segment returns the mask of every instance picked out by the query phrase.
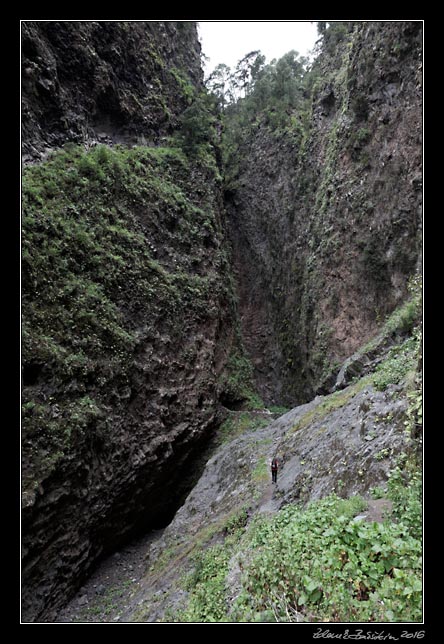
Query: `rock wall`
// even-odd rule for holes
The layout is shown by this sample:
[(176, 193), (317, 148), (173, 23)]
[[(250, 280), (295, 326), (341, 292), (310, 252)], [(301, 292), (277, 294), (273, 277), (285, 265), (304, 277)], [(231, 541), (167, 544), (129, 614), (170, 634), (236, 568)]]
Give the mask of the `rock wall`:
[[(50, 621), (100, 559), (136, 532), (166, 524), (190, 487), (195, 460), (223, 417), (220, 401), (243, 402), (249, 372), (234, 321), (236, 315), (226, 235), (229, 230), (239, 294), (239, 323), (244, 344), (252, 360), (258, 387), (265, 401), (292, 404), (311, 400), (315, 391), (335, 384), (339, 364), (377, 331), (384, 316), (405, 299), (408, 281), (420, 258), (421, 145), (421, 23), (357, 23), (333, 51), (325, 51), (316, 64), (311, 108), (303, 140), (270, 130), (265, 120), (258, 120), (255, 135), (244, 142), (236, 187), (227, 191), (223, 202), (217, 123), (203, 92), (199, 43), (194, 23), (154, 22), (28, 22), (23, 24), (23, 149), (26, 168), (23, 177), (23, 449), (23, 621)], [(287, 498), (305, 471), (292, 467)], [(233, 374), (223, 374), (229, 362)]]
[[(131, 534), (167, 523), (191, 483), (196, 457), (221, 421), (219, 378), (230, 343), (232, 307), (224, 235), (223, 214), (212, 117), (201, 98), (201, 67), (195, 25), (164, 23), (27, 23), (23, 24), (24, 85), (24, 152), (36, 162), (28, 165), (23, 174), (23, 410), (22, 423), (23, 529), (22, 593), (24, 621), (50, 621), (100, 558), (120, 545)], [(200, 140), (191, 140), (180, 126), (187, 107), (199, 118)], [(91, 144), (123, 141), (129, 145), (113, 147)], [(64, 148), (47, 156), (45, 148), (63, 144)], [(131, 146), (142, 135), (150, 145)]]
[(321, 390), (339, 364), (377, 331), (384, 319), (406, 296), (408, 280), (421, 263), (422, 39), (421, 22), (351, 23), (334, 47), (325, 48), (313, 66), (310, 114), (294, 113), (304, 128), (303, 138), (294, 135), (292, 126), (283, 132), (269, 128), (266, 115), (258, 119), (255, 130), (242, 142), (237, 176), (227, 195), (230, 228), (239, 284), (241, 325), (246, 346), (255, 366), (255, 379), (265, 401), (292, 404), (309, 400), (317, 390)]
[(161, 137), (172, 133), (177, 126), (178, 117), (188, 104), (189, 94), (182, 92), (188, 80), (195, 86), (202, 86), (203, 75), (200, 64), (200, 48), (194, 22), (103, 22), (42, 21), (22, 23), (22, 135), (25, 160), (39, 158), (46, 150), (63, 145), (66, 141), (115, 143), (158, 142)]

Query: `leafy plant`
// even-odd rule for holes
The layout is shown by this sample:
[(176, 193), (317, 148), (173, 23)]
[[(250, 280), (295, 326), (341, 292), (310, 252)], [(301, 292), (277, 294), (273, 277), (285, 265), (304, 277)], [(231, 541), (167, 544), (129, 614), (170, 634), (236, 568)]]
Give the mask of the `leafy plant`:
[(188, 577), (186, 583), (186, 589), (192, 591), (190, 600), (187, 608), (179, 617), (180, 621), (203, 622), (216, 622), (222, 620), (227, 611), (225, 578), (227, 573), (230, 554), (230, 549), (221, 545), (209, 547), (204, 553), (199, 552), (195, 554), (193, 560), (194, 568)]
[(376, 486), (370, 490), (370, 493), (373, 499), (380, 499), (385, 497), (388, 491), (380, 486)]
[[(304, 512), (296, 506), (288, 506), (279, 512), (274, 519), (257, 524), (251, 535), (251, 548), (256, 552), (243, 576), (243, 591), (235, 604), (234, 613), (239, 621), (249, 621), (250, 615), (272, 609), (279, 621), (287, 621), (290, 611), (307, 621), (370, 621), (389, 620), (413, 621), (421, 619), (421, 543), (416, 533), (403, 520), (398, 523), (376, 523), (354, 522), (351, 517), (359, 506), (353, 505), (348, 507), (337, 497), (333, 495), (313, 503)], [(281, 605), (277, 606), (270, 598), (276, 591), (281, 596)]]
[[(333, 621), (344, 622), (420, 621), (422, 616), (421, 545), (421, 484), (416, 465), (411, 461), (394, 469), (385, 495), (392, 500), (396, 521), (387, 518), (382, 524), (353, 520), (368, 504), (359, 496), (342, 499), (334, 494), (303, 507), (290, 503), (273, 516), (257, 515), (248, 523), (248, 514), (245, 508), (229, 517), (223, 531), (225, 542), (199, 550), (194, 559), (194, 569), (187, 579), (186, 588), (189, 593), (188, 607), (180, 616), (180, 621), (269, 622)], [(234, 561), (242, 573), (234, 600), (227, 581)]]
[(243, 532), (244, 529), (247, 524), (248, 520), (248, 513), (246, 508), (242, 508), (242, 509), (232, 515), (225, 523), (224, 530), (226, 534), (232, 534), (239, 533), (239, 531)]

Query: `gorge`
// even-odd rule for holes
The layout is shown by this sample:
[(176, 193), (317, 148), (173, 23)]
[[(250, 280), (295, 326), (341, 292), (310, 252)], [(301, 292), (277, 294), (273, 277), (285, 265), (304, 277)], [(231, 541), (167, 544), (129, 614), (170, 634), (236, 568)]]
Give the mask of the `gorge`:
[[(128, 621), (153, 621), (178, 608), (177, 588), (154, 607), (147, 598), (160, 591), (154, 578), (162, 555), (175, 548), (175, 561), (188, 561), (187, 544), (203, 544), (202, 528), (216, 526), (209, 540), (229, 534), (228, 517), (245, 525), (258, 514), (325, 498), (332, 489), (345, 498), (385, 485), (400, 454), (420, 465), (422, 174), (422, 21), (320, 23), (319, 55), (307, 70), (293, 57), (256, 68), (243, 95), (227, 105), (205, 87), (195, 22), (22, 22), (22, 397), (22, 612), (24, 622), (52, 622), (99, 563), (134, 537), (170, 525), (150, 555), (151, 576), (138, 586), (137, 607), (126, 608)], [(274, 450), (284, 454), (278, 489), (270, 496), (263, 468)], [(240, 586), (239, 559), (233, 555), (228, 573), (234, 587)], [(226, 428), (233, 432), (228, 446), (220, 438)], [(240, 434), (238, 419), (243, 419), (251, 433)], [(237, 466), (229, 464), (234, 450)]]

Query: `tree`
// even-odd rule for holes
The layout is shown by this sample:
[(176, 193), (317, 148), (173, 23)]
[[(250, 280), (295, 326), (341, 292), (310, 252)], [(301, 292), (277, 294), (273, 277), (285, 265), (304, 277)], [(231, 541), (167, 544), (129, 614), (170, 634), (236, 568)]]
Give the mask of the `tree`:
[(305, 72), (304, 67), (304, 63), (306, 63), (306, 59), (300, 58), (298, 52), (294, 51), (290, 51), (278, 60), (275, 66), (274, 95), (288, 107), (295, 107), (300, 93), (302, 90), (302, 80)]
[(321, 47), (331, 54), (333, 54), (337, 46), (347, 35), (353, 28), (356, 23), (351, 21), (345, 22), (341, 21), (325, 22), (322, 21), (317, 23), (317, 29), (320, 39), (316, 44), (321, 43)]
[(252, 51), (244, 56), (237, 64), (233, 72), (230, 67), (223, 63), (218, 65), (206, 80), (206, 85), (210, 92), (214, 94), (222, 111), (225, 111), (226, 107), (232, 104), (251, 93), (256, 83), (260, 79), (265, 66), (265, 56), (258, 51)]
[(210, 92), (214, 94), (222, 111), (224, 111), (227, 104), (234, 102), (235, 98), (233, 84), (233, 75), (230, 67), (222, 63), (215, 68), (206, 81), (206, 84)]
[(239, 96), (246, 95), (250, 93), (254, 85), (255, 80), (259, 77), (260, 73), (264, 66), (265, 62), (265, 57), (257, 50), (245, 55), (238, 63), (234, 73), (234, 77)]
[(185, 152), (193, 154), (198, 151), (199, 147), (203, 144), (214, 143), (215, 137), (215, 127), (216, 121), (214, 113), (214, 98), (210, 95), (206, 94), (202, 94), (181, 114), (179, 136), (181, 140), (182, 146)]

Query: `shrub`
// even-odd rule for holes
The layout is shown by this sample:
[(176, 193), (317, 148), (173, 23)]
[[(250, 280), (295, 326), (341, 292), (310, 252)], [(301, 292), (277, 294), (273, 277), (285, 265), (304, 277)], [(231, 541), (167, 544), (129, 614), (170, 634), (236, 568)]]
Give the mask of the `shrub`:
[(193, 558), (194, 569), (186, 581), (186, 589), (192, 591), (190, 600), (187, 609), (180, 616), (180, 621), (191, 622), (215, 622), (222, 621), (227, 611), (225, 578), (227, 573), (230, 555), (230, 549), (219, 544), (203, 552), (197, 552)]
[(415, 338), (408, 338), (403, 344), (393, 347), (390, 351), (386, 360), (377, 366), (372, 378), (374, 385), (378, 390), (383, 391), (391, 384), (397, 384), (403, 381), (406, 377), (408, 373), (414, 371), (417, 360), (417, 343)]
[(250, 548), (255, 554), (246, 569), (243, 579), (243, 590), (235, 604), (234, 614), (239, 621), (248, 621), (255, 615), (271, 611), (278, 621), (374, 621), (419, 621), (421, 617), (421, 543), (415, 526), (405, 519), (413, 504), (413, 497), (417, 502), (417, 489), (414, 488), (408, 504), (399, 505), (399, 523), (370, 523), (353, 521), (353, 517), (360, 505), (354, 501), (345, 503), (333, 495), (309, 505), (305, 511), (294, 505), (286, 506), (270, 521), (264, 520), (256, 525), (250, 536)]
[(189, 107), (185, 109), (180, 119), (180, 131), (179, 140), (185, 152), (192, 155), (198, 154), (201, 146), (215, 141), (215, 125), (216, 121), (214, 111), (214, 107), (211, 103), (211, 99), (206, 95), (200, 95)]
[(409, 280), (408, 289), (410, 296), (407, 300), (390, 315), (384, 326), (384, 331), (391, 334), (400, 333), (411, 333), (415, 326), (419, 323), (422, 307), (422, 281), (421, 276), (415, 275)]
[(234, 349), (231, 354), (227, 362), (225, 373), (221, 379), (222, 401), (229, 409), (235, 409), (241, 406), (248, 409), (260, 409), (264, 408), (264, 404), (260, 397), (253, 389), (253, 367), (250, 360), (247, 357), (240, 349)]

